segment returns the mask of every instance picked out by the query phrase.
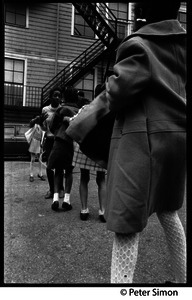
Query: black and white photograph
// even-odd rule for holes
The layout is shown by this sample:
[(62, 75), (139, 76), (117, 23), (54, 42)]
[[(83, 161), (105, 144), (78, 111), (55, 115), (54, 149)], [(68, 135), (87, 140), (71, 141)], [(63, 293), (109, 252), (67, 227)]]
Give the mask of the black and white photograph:
[[(166, 1), (94, 2), (13, 1), (5, 0), (3, 4), (4, 49), (4, 254), (3, 287), (11, 289), (15, 287), (31, 287), (60, 288), (60, 292), (69, 288), (94, 288), (107, 288), (117, 293), (116, 298), (145, 296), (150, 297), (158, 296), (181, 297), (179, 288), (188, 287), (187, 264), (186, 145), (187, 21), (187, 2), (175, 0)], [(68, 293), (65, 299), (70, 299), (69, 289)], [(85, 290), (81, 297), (87, 297)]]

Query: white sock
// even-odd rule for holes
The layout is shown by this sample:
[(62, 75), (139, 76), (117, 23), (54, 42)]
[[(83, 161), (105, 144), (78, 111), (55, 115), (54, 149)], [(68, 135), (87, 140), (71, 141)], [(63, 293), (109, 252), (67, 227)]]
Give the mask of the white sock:
[(81, 209), (81, 213), (89, 213), (89, 209), (87, 208), (85, 209)]
[(66, 193), (65, 194), (63, 202), (65, 202), (69, 204), (70, 204), (70, 194)]
[(53, 203), (55, 201), (59, 201), (59, 193), (54, 193), (53, 199)]
[(105, 213), (104, 209), (102, 210), (99, 209), (99, 215), (104, 215), (104, 211)]

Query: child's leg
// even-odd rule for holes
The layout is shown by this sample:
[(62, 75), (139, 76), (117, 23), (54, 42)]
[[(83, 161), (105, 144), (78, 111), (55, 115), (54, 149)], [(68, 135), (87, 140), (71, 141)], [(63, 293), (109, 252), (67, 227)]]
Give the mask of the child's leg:
[(105, 204), (104, 206), (106, 195), (106, 189), (105, 176), (105, 172), (97, 171), (96, 180), (96, 182), (98, 186), (98, 191), (99, 207), (101, 212), (104, 212), (104, 208)]
[(80, 191), (80, 197), (82, 210), (86, 210), (87, 208), (88, 191), (88, 185), (90, 178), (89, 170), (84, 169), (80, 169), (81, 173), (80, 182), (79, 193)]
[(70, 204), (70, 196), (73, 180), (73, 174), (72, 172), (73, 168), (69, 169), (66, 169), (65, 172), (65, 191), (64, 202), (66, 202)]
[[(58, 194), (59, 195), (60, 186), (61, 178), (63, 170), (61, 169), (55, 169), (54, 178), (54, 194)], [(59, 199), (58, 197), (57, 201)]]
[(35, 154), (33, 153), (31, 153), (31, 157), (30, 166), (30, 176), (33, 177), (33, 165), (35, 161)]
[(44, 176), (43, 175), (43, 171), (42, 173), (43, 169), (43, 168), (40, 157), (40, 153), (38, 154), (37, 154), (39, 166), (39, 170), (38, 177), (43, 181), (45, 181), (46, 180)]
[(86, 221), (88, 219), (89, 215), (89, 210), (87, 206), (88, 192), (88, 184), (90, 179), (90, 175), (89, 170), (84, 169), (80, 169), (81, 171), (80, 184), (79, 188), (81, 204), (80, 219), (84, 221)]
[(51, 207), (53, 210), (57, 210), (59, 206), (59, 195), (60, 187), (61, 177), (63, 170), (61, 169), (55, 169), (54, 176), (54, 189), (53, 202)]
[(186, 239), (184, 229), (177, 213), (177, 211), (173, 211), (175, 212), (166, 212), (159, 214), (158, 215), (159, 220), (164, 230), (166, 237), (167, 242), (169, 249), (172, 262), (172, 267), (174, 271), (175, 275), (176, 282), (179, 283), (185, 283), (186, 281)]
[(39, 173), (38, 173), (42, 178), (43, 173), (42, 175), (42, 165), (40, 159), (40, 153), (37, 154), (37, 155), (39, 167)]
[[(46, 168), (46, 172), (49, 185), (49, 189), (50, 191), (45, 195), (45, 199), (47, 199), (52, 198), (52, 197), (54, 193), (54, 171), (52, 169)], [(44, 148), (46, 155), (46, 162), (48, 163), (49, 158), (52, 148), (53, 148), (54, 138), (50, 138), (46, 137), (45, 141)]]
[(139, 237), (139, 233), (126, 235), (124, 234), (117, 234), (116, 232), (113, 244), (112, 254), (111, 271), (111, 283), (132, 283), (133, 281), (133, 277), (136, 263), (137, 259), (138, 249)]
[[(54, 192), (54, 171), (51, 169), (46, 168), (46, 171), (49, 185), (50, 193), (53, 194)], [(45, 197), (46, 199), (46, 196)]]
[(68, 211), (72, 209), (72, 206), (70, 202), (70, 196), (73, 180), (73, 175), (72, 170), (73, 172), (73, 167), (66, 169), (65, 172), (65, 191), (62, 207), (64, 211)]
[(63, 198), (64, 196), (64, 183), (63, 185), (64, 177), (64, 172), (62, 171), (60, 178), (60, 185), (59, 198)]

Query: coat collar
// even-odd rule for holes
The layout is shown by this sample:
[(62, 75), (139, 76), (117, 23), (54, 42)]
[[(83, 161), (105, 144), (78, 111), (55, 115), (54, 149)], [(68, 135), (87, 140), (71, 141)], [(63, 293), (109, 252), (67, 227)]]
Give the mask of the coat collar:
[(166, 37), (176, 35), (185, 35), (186, 33), (185, 29), (181, 26), (178, 20), (165, 20), (155, 23), (153, 23), (145, 25), (139, 29), (139, 30), (125, 38), (124, 41), (125, 41), (135, 36), (159, 36)]

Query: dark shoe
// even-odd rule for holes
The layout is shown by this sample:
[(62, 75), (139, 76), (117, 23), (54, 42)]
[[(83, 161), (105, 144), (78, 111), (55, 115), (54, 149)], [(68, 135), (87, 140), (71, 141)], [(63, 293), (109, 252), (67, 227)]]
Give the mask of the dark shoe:
[(59, 201), (54, 201), (51, 206), (52, 210), (57, 211), (59, 207)]
[(87, 209), (83, 210), (81, 210), (80, 215), (80, 219), (84, 221), (86, 221), (88, 219), (89, 215), (89, 210)]
[(42, 175), (41, 177), (38, 173), (38, 178), (39, 178), (43, 181), (45, 181), (46, 180), (44, 176)]
[(29, 180), (31, 182), (35, 181), (34, 180), (34, 178), (31, 174)]
[(101, 222), (106, 223), (106, 221), (104, 217), (104, 211), (101, 211), (99, 208), (99, 218)]
[(106, 219), (105, 221), (104, 215), (99, 215), (99, 218), (101, 222), (106, 223)]
[(64, 190), (60, 190), (59, 194), (59, 198), (64, 198)]
[(45, 194), (45, 199), (49, 199), (53, 198), (53, 193), (49, 191), (48, 191), (46, 195)]
[(68, 202), (63, 202), (62, 205), (62, 207), (64, 211), (68, 211), (72, 209), (72, 205), (67, 203)]

